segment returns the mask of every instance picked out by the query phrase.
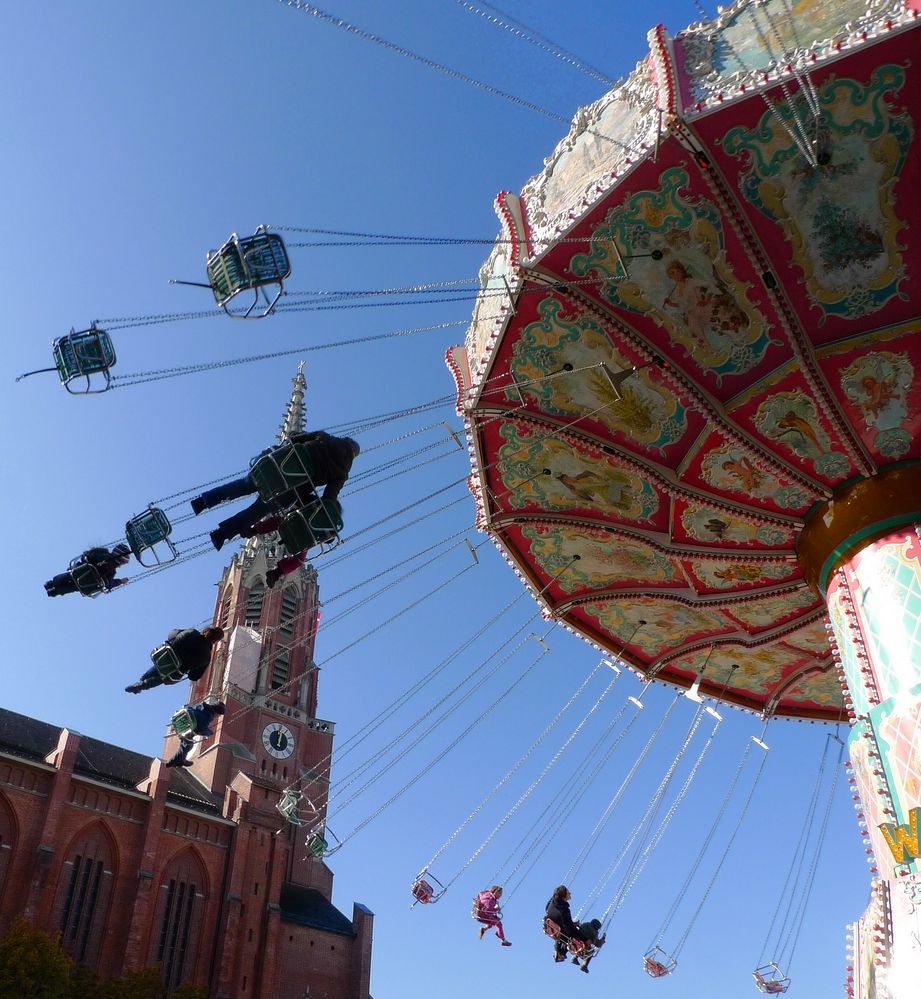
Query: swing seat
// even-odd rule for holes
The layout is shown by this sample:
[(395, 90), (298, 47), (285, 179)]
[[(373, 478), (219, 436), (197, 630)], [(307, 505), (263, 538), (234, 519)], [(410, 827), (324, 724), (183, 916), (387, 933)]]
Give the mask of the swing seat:
[(416, 877), (411, 887), (411, 892), (415, 900), (413, 906), (418, 903), (429, 904), (436, 902), (444, 895), (447, 889), (441, 882), (427, 871), (426, 871)]
[(791, 984), (790, 978), (786, 977), (774, 961), (755, 970), (753, 976), (756, 986), (761, 993), (768, 994), (778, 994), (785, 993)]
[(108, 593), (111, 589), (108, 585), (105, 578), (96, 566), (77, 558), (72, 561), (68, 568), (68, 573), (77, 591), (83, 596), (94, 598), (101, 593)]
[[(69, 334), (54, 340), (52, 346), (54, 361), (62, 384), (72, 394), (94, 394), (103, 392), (111, 387), (110, 369), (116, 362), (116, 355), (109, 335), (93, 325), (88, 329), (80, 331), (71, 330)], [(85, 387), (75, 389), (71, 387), (73, 382), (81, 378), (85, 379)]]
[(478, 902), (478, 896), (473, 899), (471, 914), (474, 919), (485, 924), (490, 925), (502, 921), (503, 917), (501, 907), (491, 911), (481, 908)]
[(329, 847), (328, 841), (318, 833), (314, 833), (309, 836), (306, 842), (307, 850), (317, 859), (321, 859), (327, 851)]
[(561, 935), (561, 927), (548, 917), (543, 918), (543, 932), (554, 940), (558, 940)]
[(285, 790), (276, 806), (277, 810), (285, 817), (286, 821), (299, 826), (303, 824), (298, 812), (301, 799), (301, 795), (297, 792), (292, 790)]
[(647, 953), (643, 959), (644, 969), (649, 976), (655, 978), (665, 977), (673, 972), (677, 966), (677, 961), (657, 946)]
[(554, 921), (548, 917), (544, 917), (543, 924), (543, 932), (554, 940), (564, 942), (568, 953), (575, 958), (589, 958), (595, 955), (597, 948), (592, 944), (579, 938), (571, 938), (562, 933), (561, 927)]
[(433, 901), (435, 894), (435, 890), (431, 884), (422, 878), (413, 883), (411, 890), (414, 897), (419, 903), (427, 904)]
[(294, 554), (320, 546), (323, 551), (337, 546), (340, 542), (339, 533), (343, 528), (341, 506), (337, 500), (319, 500), (315, 503), (295, 510), (286, 517), (279, 526), (278, 530), (281, 541), (289, 553)]
[[(171, 525), (165, 513), (157, 507), (151, 506), (127, 522), (125, 530), (128, 543), (139, 563), (146, 568), (171, 562), (176, 559), (178, 552), (169, 538), (171, 531)], [(153, 561), (145, 562), (144, 557), (147, 552), (151, 553)]]
[(187, 706), (174, 713), (170, 721), (170, 727), (173, 733), (181, 738), (185, 737), (188, 738), (196, 735), (196, 722), (194, 716)]
[(310, 443), (306, 443), (288, 444), (274, 449), (256, 459), (250, 470), (250, 478), (264, 501), (271, 502), (286, 492), (306, 484), (313, 488), (312, 476), (314, 469)]
[(152, 651), (150, 657), (153, 664), (156, 668), (164, 684), (169, 685), (177, 683), (184, 679), (186, 674), (182, 664), (175, 650), (168, 644), (163, 644)]
[[(267, 231), (265, 226), (259, 226), (253, 235), (241, 238), (235, 232), (219, 249), (208, 254), (207, 259), (208, 281), (218, 305), (232, 318), (247, 319), (263, 318), (272, 312), (283, 291), (284, 281), (291, 273), (290, 263), (282, 237)], [(244, 313), (230, 311), (228, 305), (237, 295), (249, 290), (254, 292), (253, 300)], [(269, 285), (276, 285), (277, 291), (272, 299), (263, 290), (264, 308), (254, 315), (260, 301), (260, 290)]]
[[(318, 811), (309, 798), (292, 788), (284, 791), (275, 808), (285, 817), (286, 821), (298, 827), (307, 825), (309, 821), (315, 821), (318, 816)], [(324, 841), (324, 852), (328, 847), (328, 842)]]

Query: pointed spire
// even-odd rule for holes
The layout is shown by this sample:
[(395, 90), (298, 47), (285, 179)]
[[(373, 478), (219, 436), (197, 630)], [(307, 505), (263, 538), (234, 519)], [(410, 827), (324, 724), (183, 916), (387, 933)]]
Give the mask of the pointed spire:
[(306, 387), (306, 379), (303, 373), (304, 361), (302, 360), (299, 365), (297, 374), (294, 379), (292, 392), (278, 436), (278, 440), (282, 443), (289, 438), (292, 433), (301, 432), (305, 430), (305, 413), (304, 398)]

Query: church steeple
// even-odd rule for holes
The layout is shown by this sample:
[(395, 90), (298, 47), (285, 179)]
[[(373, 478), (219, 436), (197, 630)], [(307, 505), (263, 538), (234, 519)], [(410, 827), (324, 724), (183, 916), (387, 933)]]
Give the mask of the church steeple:
[(306, 389), (306, 379), (303, 373), (304, 361), (302, 360), (299, 365), (297, 373), (293, 381), (293, 388), (278, 436), (279, 443), (284, 443), (294, 433), (304, 431), (306, 414), (304, 402), (304, 397)]
[[(195, 759), (192, 774), (213, 790), (221, 789), (231, 783), (239, 771), (272, 793), (296, 783), (323, 814), (334, 726), (332, 722), (317, 718), (317, 669), (313, 659), (320, 604), (316, 569), (309, 564), (289, 573), (271, 588), (266, 585), (266, 571), (275, 566), (282, 550), (276, 534), (250, 540), (233, 557), (219, 581), (213, 623), (226, 632), (208, 673), (192, 685), (190, 703), (210, 695), (226, 701), (227, 713), (213, 724), (215, 733)], [(302, 362), (297, 371), (279, 435), (280, 441), (305, 428), (304, 400), (306, 385)]]

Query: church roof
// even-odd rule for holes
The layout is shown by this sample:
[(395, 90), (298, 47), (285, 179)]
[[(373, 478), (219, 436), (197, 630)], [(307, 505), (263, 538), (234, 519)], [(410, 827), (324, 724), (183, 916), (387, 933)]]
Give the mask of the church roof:
[[(137, 785), (148, 777), (153, 758), (148, 756), (82, 735), (74, 768), (74, 773), (127, 790), (135, 790)], [(0, 707), (0, 751), (41, 763), (57, 746), (62, 728)], [(194, 809), (220, 815), (222, 796), (207, 791), (197, 780), (184, 770), (177, 770), (172, 773), (167, 800)]]
[(281, 887), (280, 906), (282, 919), (320, 930), (351, 936), (355, 935), (351, 921), (340, 911), (318, 890), (289, 882), (284, 882)]

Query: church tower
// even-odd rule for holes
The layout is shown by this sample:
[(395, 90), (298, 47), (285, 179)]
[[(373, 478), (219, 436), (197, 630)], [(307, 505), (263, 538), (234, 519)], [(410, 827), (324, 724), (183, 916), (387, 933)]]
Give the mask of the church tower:
[[(218, 585), (213, 621), (225, 634), (214, 655), (210, 670), (191, 686), (190, 704), (212, 696), (225, 702), (227, 712), (212, 723), (214, 733), (196, 753), (191, 773), (212, 792), (223, 793), (224, 787), (237, 788), (239, 774), (250, 791), (249, 807), (263, 810), (274, 834), (285, 822), (275, 807), (285, 789), (294, 787), (303, 797), (299, 812), (307, 827), (286, 826), (286, 834), (292, 841), (291, 861), (283, 879), (320, 890), (329, 899), (333, 875), (323, 862), (308, 856), (304, 843), (308, 827), (324, 824), (334, 729), (333, 722), (317, 718), (317, 670), (313, 657), (319, 614), (319, 589), (316, 570), (309, 563), (284, 576), (270, 588), (265, 577), (284, 553), (276, 533), (249, 539), (227, 566)], [(301, 362), (277, 437), (279, 444), (305, 428), (305, 378)], [(167, 738), (166, 755), (175, 750), (175, 737)]]

